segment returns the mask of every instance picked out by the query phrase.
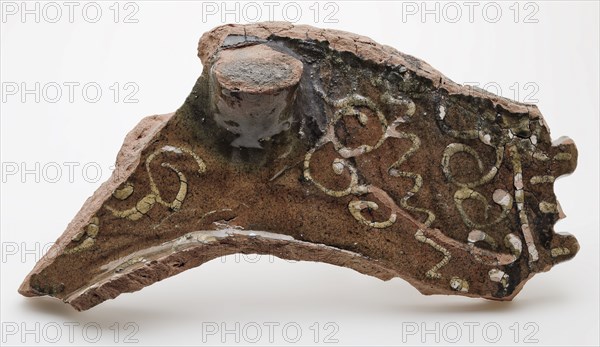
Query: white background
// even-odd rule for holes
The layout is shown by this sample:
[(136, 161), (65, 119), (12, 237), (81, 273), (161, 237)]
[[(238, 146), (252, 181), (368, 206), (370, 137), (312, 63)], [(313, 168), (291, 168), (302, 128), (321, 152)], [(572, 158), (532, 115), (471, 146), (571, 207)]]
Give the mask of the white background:
[[(8, 345), (30, 344), (95, 345), (127, 344), (126, 334), (143, 345), (196, 345), (237, 344), (282, 345), (302, 334), (294, 345), (326, 344), (349, 345), (451, 344), (482, 345), (498, 340), (496, 344), (559, 345), (599, 345), (598, 131), (599, 107), (599, 7), (597, 2), (558, 1), (530, 3), (498, 2), (486, 6), (485, 2), (428, 3), (426, 8), (434, 11), (423, 18), (422, 2), (335, 2), (316, 4), (320, 11), (317, 19), (313, 2), (295, 2), (282, 14), (283, 3), (275, 2), (274, 17), (269, 18), (269, 4), (255, 2), (262, 11), (262, 19), (296, 19), (302, 23), (360, 33), (426, 61), (458, 83), (474, 82), (510, 97), (537, 103), (556, 137), (570, 135), (579, 147), (579, 166), (574, 174), (556, 184), (556, 193), (568, 218), (557, 223), (556, 230), (574, 233), (582, 246), (576, 258), (532, 279), (512, 303), (500, 303), (457, 297), (424, 297), (400, 278), (385, 283), (347, 269), (323, 264), (290, 262), (268, 257), (230, 257), (219, 259), (129, 295), (125, 294), (81, 314), (55, 299), (25, 299), (16, 290), (46, 246), (58, 237), (89, 195), (109, 176), (112, 163), (126, 133), (144, 116), (175, 111), (182, 103), (202, 70), (195, 48), (202, 33), (223, 22), (243, 22), (256, 18), (256, 7), (243, 7), (222, 20), (223, 8), (220, 1), (209, 4), (187, 1), (140, 1), (120, 4), (117, 18), (113, 1), (91, 4), (83, 15), (84, 2), (77, 2), (71, 19), (66, 4), (56, 1), (63, 13), (56, 23), (55, 6), (39, 1), (39, 24), (33, 13), (22, 18), (3, 0), (1, 31), (1, 75), (2, 85), (1, 124), (2, 166), (1, 219), (2, 256), (1, 297), (2, 343)], [(88, 89), (84, 99), (81, 88), (87, 83), (100, 87), (103, 95), (93, 104), (94, 89)], [(23, 94), (22, 87), (33, 89), (40, 82), (39, 103), (34, 94)], [(77, 82), (71, 103), (65, 83)], [(125, 103), (123, 98), (137, 87), (133, 103)], [(94, 24), (94, 8), (99, 6), (103, 13)], [(57, 84), (61, 86), (62, 98), (55, 102)], [(120, 92), (115, 103), (114, 83), (118, 81)], [(69, 178), (69, 162), (78, 164)], [(207, 333), (214, 327), (220, 329), (213, 336)], [(98, 167), (102, 170), (100, 179), (95, 178)], [(336, 9), (328, 21), (323, 17)], [(34, 172), (21, 176), (25, 168)], [(98, 326), (101, 337), (95, 342)], [(223, 335), (223, 328), (234, 332)], [(455, 8), (463, 12), (459, 19)]]

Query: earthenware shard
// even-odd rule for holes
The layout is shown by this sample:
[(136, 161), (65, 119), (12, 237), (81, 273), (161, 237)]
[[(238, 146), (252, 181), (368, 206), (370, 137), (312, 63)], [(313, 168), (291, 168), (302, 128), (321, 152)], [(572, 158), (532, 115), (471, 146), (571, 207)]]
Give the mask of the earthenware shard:
[(356, 34), (283, 23), (220, 26), (202, 36), (197, 52), (205, 68), (182, 107), (173, 114), (145, 118), (126, 138), (113, 175), (86, 203), (47, 255), (38, 263), (18, 290), (25, 296), (52, 295), (83, 311), (125, 292), (131, 292), (221, 256), (236, 253), (271, 254), (281, 258), (324, 262), (349, 268), (385, 280), (400, 276), (424, 294), (453, 294), (499, 300), (511, 300), (530, 277), (574, 256), (580, 247), (572, 235), (554, 233), (553, 226), (563, 215), (552, 188), (557, 177), (574, 171), (578, 157), (574, 143), (565, 137), (551, 143), (549, 130), (536, 106), (518, 103), (480, 90), (459, 86), (422, 61)]

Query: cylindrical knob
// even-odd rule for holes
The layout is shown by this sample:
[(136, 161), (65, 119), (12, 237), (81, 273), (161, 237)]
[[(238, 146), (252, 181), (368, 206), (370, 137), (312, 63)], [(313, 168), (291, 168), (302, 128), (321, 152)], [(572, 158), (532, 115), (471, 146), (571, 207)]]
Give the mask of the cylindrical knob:
[(301, 61), (289, 55), (277, 51), (263, 44), (233, 48), (221, 51), (212, 67), (210, 79), (211, 85), (211, 99), (215, 120), (218, 125), (239, 136), (230, 144), (235, 147), (262, 148), (260, 141), (266, 141), (272, 136), (290, 129), (292, 120), (291, 107), (295, 97), (295, 92), (303, 71), (303, 66)]

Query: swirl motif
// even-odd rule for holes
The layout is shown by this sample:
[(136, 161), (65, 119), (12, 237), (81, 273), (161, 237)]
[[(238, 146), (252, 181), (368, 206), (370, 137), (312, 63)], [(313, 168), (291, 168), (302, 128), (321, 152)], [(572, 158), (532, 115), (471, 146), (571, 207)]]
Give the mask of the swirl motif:
[[(149, 184), (151, 192), (138, 201), (133, 207), (125, 210), (119, 210), (109, 206), (104, 206), (116, 217), (123, 218), (135, 221), (140, 219), (153, 208), (156, 203), (165, 206), (173, 211), (177, 211), (181, 208), (187, 194), (188, 187), (187, 178), (185, 174), (171, 164), (166, 162), (161, 163), (161, 166), (169, 169), (178, 175), (179, 183), (179, 189), (173, 201), (168, 202), (163, 199), (151, 173), (150, 165), (157, 155), (167, 152), (172, 152), (178, 154), (188, 154), (194, 159), (198, 167), (197, 173), (202, 174), (206, 171), (206, 166), (203, 160), (195, 153), (189, 149), (185, 148), (170, 146), (164, 146), (149, 155), (145, 161), (145, 168), (150, 182)], [(130, 183), (126, 183), (125, 187), (114, 192), (113, 194), (117, 199), (124, 200), (128, 198), (133, 192), (133, 187)]]
[[(304, 176), (306, 180), (312, 183), (328, 196), (341, 197), (355, 195), (360, 199), (350, 201), (348, 205), (349, 212), (359, 223), (375, 229), (384, 229), (393, 225), (397, 220), (400, 209), (389, 195), (381, 189), (373, 185), (363, 185), (359, 183), (358, 172), (349, 159), (356, 158), (369, 153), (377, 149), (389, 138), (395, 138), (409, 140), (411, 144), (408, 150), (402, 153), (397, 161), (388, 167), (387, 173), (391, 177), (399, 177), (408, 178), (413, 181), (413, 186), (401, 197), (399, 204), (402, 208), (408, 211), (427, 214), (427, 219), (422, 223), (417, 223), (425, 228), (429, 227), (435, 219), (435, 214), (428, 209), (411, 205), (408, 201), (423, 187), (423, 180), (421, 174), (401, 169), (402, 165), (408, 161), (420, 148), (421, 142), (418, 136), (411, 133), (398, 130), (398, 126), (414, 115), (416, 107), (413, 101), (403, 96), (397, 97), (385, 92), (381, 97), (381, 102), (396, 106), (404, 106), (406, 110), (403, 115), (399, 116), (390, 124), (375, 102), (369, 98), (358, 94), (353, 94), (338, 100), (330, 99), (318, 85), (315, 89), (325, 102), (334, 109), (333, 116), (326, 129), (325, 133), (319, 140), (316, 145), (307, 152), (304, 162)], [(381, 127), (381, 136), (374, 145), (363, 144), (354, 148), (349, 148), (338, 139), (335, 132), (335, 125), (346, 116), (357, 117), (358, 122), (364, 127), (369, 120), (367, 115), (359, 109), (366, 108), (374, 114)], [(332, 143), (335, 150), (340, 157), (333, 160), (332, 169), (339, 176), (347, 169), (350, 176), (350, 183), (345, 189), (335, 190), (324, 186), (313, 177), (310, 166), (314, 153), (328, 143)], [(425, 235), (420, 227), (414, 235), (415, 239), (429, 245), (442, 254), (444, 258), (427, 272), (426, 276), (430, 278), (438, 278), (442, 275), (437, 271), (449, 262), (451, 255), (447, 249)], [(373, 221), (364, 217), (362, 210), (378, 210), (379, 206), (376, 202), (364, 200), (364, 194), (373, 193), (390, 211), (389, 217), (383, 221)]]
[[(517, 139), (507, 140), (513, 138), (511, 129), (501, 131), (502, 136), (496, 139), (478, 129), (474, 129), (459, 131), (453, 129), (444, 122), (445, 107), (440, 105), (440, 112), (436, 118), (440, 127), (447, 135), (455, 138), (472, 140), (478, 138), (483, 143), (494, 148), (496, 154), (495, 163), (486, 173), (478, 152), (470, 146), (460, 143), (451, 143), (444, 150), (441, 163), (443, 173), (449, 181), (458, 187), (454, 195), (454, 201), (457, 209), (465, 225), (472, 229), (468, 238), (469, 246), (475, 259), (483, 263), (489, 263), (495, 265), (506, 265), (514, 262), (521, 256), (522, 243), (519, 237), (511, 233), (505, 236), (504, 241), (505, 246), (510, 249), (511, 254), (506, 254), (493, 251), (484, 251), (476, 246), (476, 242), (485, 242), (494, 249), (498, 246), (496, 242), (490, 235), (479, 229), (491, 227), (505, 219), (509, 213), (515, 201), (516, 203), (523, 234), (531, 256), (530, 260), (537, 261), (537, 253), (528, 224), (527, 217), (523, 209), (524, 199), (520, 156), (514, 143)], [(493, 201), (501, 207), (501, 212), (493, 221), (488, 221), (489, 203), (486, 197), (474, 189), (485, 184), (489, 184), (496, 176), (504, 159), (504, 154), (507, 148), (511, 159), (514, 173), (515, 194), (514, 198), (506, 191), (498, 188), (493, 194)], [(454, 176), (450, 164), (451, 158), (458, 153), (464, 153), (475, 159), (479, 171), (481, 175), (478, 179), (467, 182), (458, 181)], [(463, 202), (467, 200), (476, 200), (484, 206), (484, 216), (485, 222), (476, 222), (466, 212), (463, 207)], [(494, 256), (490, 262), (477, 255), (483, 252)]]

